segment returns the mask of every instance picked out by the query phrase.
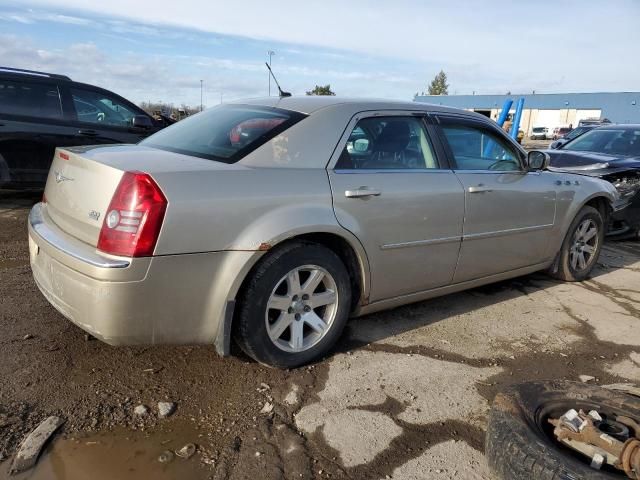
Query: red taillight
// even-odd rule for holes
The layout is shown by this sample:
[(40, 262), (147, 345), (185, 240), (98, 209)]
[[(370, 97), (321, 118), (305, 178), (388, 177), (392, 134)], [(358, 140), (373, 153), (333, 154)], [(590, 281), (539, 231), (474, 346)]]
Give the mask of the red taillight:
[(158, 186), (148, 174), (139, 172), (125, 172), (116, 190), (106, 213), (100, 233), (97, 248), (106, 253), (131, 257), (152, 256), (162, 224), (167, 204), (166, 198)]

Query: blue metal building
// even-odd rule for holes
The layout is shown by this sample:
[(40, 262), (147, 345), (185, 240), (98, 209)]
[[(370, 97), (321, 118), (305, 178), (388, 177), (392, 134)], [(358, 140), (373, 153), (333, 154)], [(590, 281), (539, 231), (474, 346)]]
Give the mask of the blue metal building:
[(510, 98), (516, 101), (520, 98), (525, 98), (521, 127), (528, 136), (533, 127), (545, 126), (551, 129), (562, 126), (576, 126), (580, 120), (590, 118), (606, 118), (615, 123), (640, 123), (640, 92), (602, 92), (598, 93), (576, 93), (509, 95), (454, 95), (442, 96), (420, 95), (415, 97), (415, 101), (460, 108), (475, 111), (483, 114), (496, 120), (506, 99)]

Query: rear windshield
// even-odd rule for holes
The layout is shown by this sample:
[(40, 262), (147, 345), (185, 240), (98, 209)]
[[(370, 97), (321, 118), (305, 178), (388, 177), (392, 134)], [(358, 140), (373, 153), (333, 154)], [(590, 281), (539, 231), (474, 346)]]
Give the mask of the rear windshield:
[(545, 131), (547, 129), (544, 127), (534, 127), (532, 131), (536, 133), (540, 133)]
[(269, 107), (260, 107), (244, 105), (222, 105), (188, 118), (160, 131), (144, 140), (139, 144), (174, 152), (227, 163), (234, 163), (246, 155), (302, 119), (306, 116), (300, 113)]

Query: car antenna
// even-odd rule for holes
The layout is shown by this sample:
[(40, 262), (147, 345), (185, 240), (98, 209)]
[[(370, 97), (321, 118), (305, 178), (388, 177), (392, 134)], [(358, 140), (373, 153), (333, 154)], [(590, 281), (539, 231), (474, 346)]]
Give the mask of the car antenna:
[(286, 97), (290, 97), (293, 95), (289, 92), (286, 92), (282, 90), (274, 74), (273, 73), (271, 68), (267, 62), (265, 62), (265, 64), (269, 71), (271, 76), (274, 80), (279, 91), (279, 96), (282, 98)]

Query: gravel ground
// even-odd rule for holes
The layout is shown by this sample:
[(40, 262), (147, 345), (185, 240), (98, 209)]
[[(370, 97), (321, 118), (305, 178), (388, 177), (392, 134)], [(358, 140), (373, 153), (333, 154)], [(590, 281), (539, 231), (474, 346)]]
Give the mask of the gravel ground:
[[(111, 478), (314, 479), (326, 478), (349, 479), (490, 478), (482, 452), (487, 410), (496, 391), (508, 384), (529, 379), (558, 378), (576, 379), (582, 374), (594, 376), (596, 383), (640, 382), (640, 245), (636, 242), (611, 242), (606, 245), (593, 278), (582, 284), (562, 284), (536, 274), (350, 321), (342, 342), (331, 356), (313, 365), (290, 371), (269, 370), (240, 355), (226, 359), (217, 358), (212, 347), (115, 348), (91, 339), (51, 308), (32, 282), (28, 261), (26, 218), (34, 197), (0, 197), (0, 478), (7, 473), (10, 458), (23, 436), (49, 415), (60, 415), (67, 420), (60, 433), (29, 478), (85, 478), (89, 471), (94, 480)], [(156, 460), (164, 450), (175, 450), (188, 441), (199, 447), (193, 458), (161, 464)], [(176, 402), (177, 412), (165, 419), (157, 418), (158, 401)], [(149, 406), (149, 414), (142, 417), (133, 414), (139, 404)]]

